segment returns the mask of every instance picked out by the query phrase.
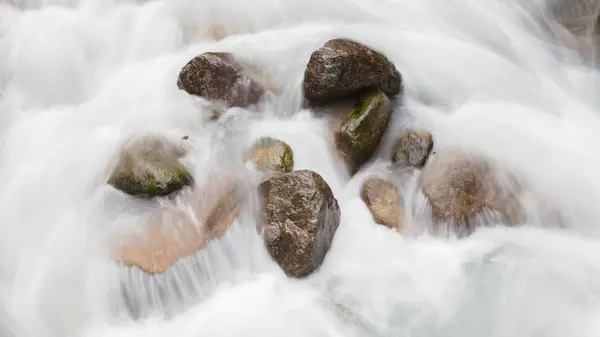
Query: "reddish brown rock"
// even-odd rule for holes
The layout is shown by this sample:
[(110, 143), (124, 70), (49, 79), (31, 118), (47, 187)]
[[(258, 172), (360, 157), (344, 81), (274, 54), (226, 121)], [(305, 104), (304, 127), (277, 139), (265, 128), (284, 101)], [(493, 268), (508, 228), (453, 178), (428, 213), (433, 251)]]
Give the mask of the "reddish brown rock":
[(264, 89), (261, 84), (245, 74), (242, 65), (236, 61), (233, 55), (229, 53), (217, 52), (209, 52), (200, 55), (192, 59), (182, 68), (177, 81), (178, 88), (184, 90), (190, 94), (203, 97), (209, 100), (219, 102), (223, 104), (227, 107), (244, 107), (256, 103), (264, 93)]
[(312, 103), (318, 105), (327, 103), (344, 98), (351, 98), (358, 94), (368, 91), (380, 90), (390, 96), (398, 95), (402, 88), (402, 78), (399, 72), (386, 56), (360, 43), (348, 39), (338, 38), (327, 41), (324, 46), (312, 53), (305, 72), (303, 85), (305, 98)]

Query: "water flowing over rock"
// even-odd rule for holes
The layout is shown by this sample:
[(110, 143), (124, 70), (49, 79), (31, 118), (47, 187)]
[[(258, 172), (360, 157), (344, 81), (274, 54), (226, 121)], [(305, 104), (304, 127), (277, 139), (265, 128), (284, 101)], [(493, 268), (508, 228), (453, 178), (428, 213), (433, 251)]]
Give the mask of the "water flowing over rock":
[(193, 178), (184, 165), (179, 162), (179, 158), (185, 154), (184, 148), (173, 143), (162, 136), (152, 134), (128, 140), (120, 154), (116, 167), (109, 178), (108, 183), (117, 189), (134, 196), (148, 198), (167, 195), (193, 184)]
[(204, 193), (194, 192), (190, 201), (193, 211), (192, 213), (175, 205), (170, 205), (155, 211), (151, 214), (143, 217), (139, 222), (140, 228), (144, 230), (141, 234), (133, 235), (119, 242), (113, 249), (113, 259), (130, 266), (135, 266), (148, 273), (152, 274), (165, 272), (168, 268), (180, 259), (193, 254), (200, 249), (209, 241), (219, 237), (225, 233), (235, 219), (244, 201), (247, 191), (242, 185), (226, 177), (217, 177), (210, 181)]
[(338, 38), (327, 41), (323, 47), (312, 53), (304, 74), (304, 95), (307, 100), (317, 105), (327, 103), (344, 98), (350, 98), (365, 91), (380, 90), (391, 96), (397, 95), (402, 90), (402, 76), (391, 61), (384, 55), (360, 43), (348, 39)]
[(178, 88), (184, 90), (190, 94), (200, 96), (212, 101), (216, 101), (223, 104), (228, 107), (244, 107), (256, 103), (264, 93), (264, 89), (261, 84), (245, 74), (242, 65), (236, 61), (234, 56), (230, 53), (216, 52), (208, 52), (195, 57), (191, 60), (182, 68), (177, 81)]
[(291, 172), (294, 166), (293, 153), (292, 148), (283, 141), (269, 137), (262, 137), (254, 143), (250, 150), (249, 160), (260, 169), (264, 171), (277, 172)]
[(330, 247), (340, 221), (340, 208), (329, 186), (318, 173), (307, 170), (301, 170), (274, 177), (266, 181), (259, 186), (259, 191), (262, 201), (262, 218), (264, 222), (264, 238), (268, 249), (271, 255), (288, 276), (300, 278), (310, 274), (320, 267)]
[(360, 193), (362, 199), (369, 209), (376, 223), (401, 231), (403, 224), (403, 209), (402, 200), (395, 186), (390, 182), (374, 176), (371, 176), (364, 180)]
[(356, 173), (362, 165), (370, 159), (379, 146), (380, 141), (386, 130), (392, 113), (392, 106), (388, 97), (382, 92), (374, 92), (366, 95), (357, 103), (353, 107), (342, 121), (339, 130), (335, 135), (335, 143), (346, 163), (347, 167), (351, 174)]
[(514, 225), (523, 221), (524, 211), (512, 191), (504, 189), (500, 184), (496, 176), (496, 172), (487, 159), (481, 156), (467, 153), (457, 150), (444, 150), (435, 154), (424, 168), (420, 178), (422, 189), (432, 206), (434, 222), (452, 222), (456, 224), (456, 232), (461, 233), (469, 233), (473, 231), (475, 225), (469, 218), (486, 208), (500, 212), (506, 219), (508, 224)]
[(422, 168), (425, 164), (433, 148), (433, 139), (431, 134), (425, 130), (415, 130), (411, 129), (406, 131), (398, 137), (394, 148), (393, 163), (410, 166), (417, 168)]

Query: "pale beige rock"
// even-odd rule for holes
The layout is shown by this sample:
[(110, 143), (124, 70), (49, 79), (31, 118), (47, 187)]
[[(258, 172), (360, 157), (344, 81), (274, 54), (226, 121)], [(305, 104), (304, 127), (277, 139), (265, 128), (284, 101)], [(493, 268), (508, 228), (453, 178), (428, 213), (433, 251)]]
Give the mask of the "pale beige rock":
[(360, 193), (362, 199), (369, 209), (375, 222), (379, 224), (384, 225), (390, 228), (394, 228), (400, 231), (403, 229), (403, 217), (402, 200), (395, 186), (390, 182), (375, 176), (370, 176), (364, 180)]

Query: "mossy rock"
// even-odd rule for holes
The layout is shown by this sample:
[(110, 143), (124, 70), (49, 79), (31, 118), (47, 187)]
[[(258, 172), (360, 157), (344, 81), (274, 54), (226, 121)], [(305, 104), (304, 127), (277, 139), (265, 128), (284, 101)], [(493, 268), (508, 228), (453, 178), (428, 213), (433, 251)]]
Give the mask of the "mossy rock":
[(253, 144), (250, 151), (249, 157), (248, 159), (262, 171), (283, 172), (291, 172), (294, 166), (293, 151), (291, 147), (286, 143), (277, 139), (269, 137), (262, 137)]
[(381, 91), (377, 91), (365, 95), (355, 104), (347, 115), (342, 121), (335, 138), (336, 145), (344, 159), (351, 174), (356, 173), (362, 165), (370, 159), (378, 148), (381, 138), (385, 134), (392, 112), (392, 105), (389, 99), (385, 93)]
[(120, 155), (119, 162), (108, 180), (109, 184), (127, 194), (144, 198), (149, 198), (168, 195), (183, 188), (193, 184), (193, 178), (186, 168), (178, 159), (184, 155), (184, 151), (182, 147), (176, 145), (162, 137), (150, 134), (132, 141), (124, 147)]

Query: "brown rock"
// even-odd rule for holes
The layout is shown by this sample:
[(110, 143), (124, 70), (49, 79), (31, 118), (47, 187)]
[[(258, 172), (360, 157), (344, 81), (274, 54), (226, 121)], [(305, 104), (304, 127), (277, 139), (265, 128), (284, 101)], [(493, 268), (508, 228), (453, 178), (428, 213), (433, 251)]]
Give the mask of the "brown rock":
[(184, 90), (190, 94), (203, 97), (209, 100), (219, 102), (223, 104), (227, 107), (244, 107), (256, 103), (260, 98), (264, 92), (263, 86), (245, 74), (242, 65), (236, 61), (233, 55), (229, 53), (216, 52), (209, 52), (200, 55), (189, 61), (182, 69), (179, 75), (177, 83), (178, 88)]
[(356, 173), (362, 165), (370, 159), (377, 149), (381, 139), (385, 133), (392, 113), (392, 107), (389, 98), (382, 92), (374, 92), (363, 96), (359, 102), (355, 104), (341, 123), (339, 131), (335, 135), (335, 143), (346, 163), (347, 167), (351, 174)]
[(499, 212), (506, 217), (507, 223), (513, 225), (523, 221), (524, 211), (517, 198), (511, 191), (505, 189), (500, 185), (496, 176), (497, 172), (493, 169), (488, 160), (478, 155), (470, 155), (457, 150), (448, 151), (438, 152), (430, 160), (423, 170), (420, 178), (420, 182), (424, 193), (432, 205), (433, 217), (435, 223), (449, 221), (457, 224), (457, 233), (469, 233), (473, 231), (475, 224), (468, 219), (478, 213), (485, 207)]
[(403, 224), (403, 212), (401, 199), (395, 186), (391, 183), (375, 176), (371, 176), (364, 180), (360, 193), (361, 197), (369, 209), (376, 223), (401, 231)]
[(261, 206), (262, 218), (264, 222), (264, 238), (268, 249), (271, 255), (288, 276), (300, 278), (309, 275), (321, 265), (329, 249), (335, 233), (340, 222), (340, 211), (337, 201), (328, 185), (318, 173), (306, 170), (300, 170), (271, 178), (259, 186), (259, 193), (262, 199)]
[(218, 178), (210, 181), (206, 191), (210, 192), (210, 198), (197, 194), (193, 195), (194, 214), (173, 205), (162, 208), (150, 215), (142, 218), (139, 225), (146, 231), (139, 235), (134, 235), (118, 242), (113, 246), (112, 255), (113, 259), (130, 266), (134, 265), (151, 274), (164, 272), (172, 265), (180, 259), (195, 253), (209, 241), (219, 237), (225, 233), (237, 216), (244, 199), (246, 190), (240, 185), (224, 178)]
[(422, 168), (431, 153), (433, 146), (433, 139), (430, 133), (425, 130), (418, 130), (410, 129), (401, 134), (397, 140), (394, 149), (393, 162), (398, 164), (410, 166), (417, 168)]
[(382, 54), (360, 43), (346, 39), (338, 38), (326, 42), (323, 46), (312, 54), (306, 68), (304, 78), (304, 93), (307, 100), (316, 105), (327, 103), (343, 98), (350, 98), (356, 95), (367, 91), (380, 90), (391, 96), (398, 94), (402, 88), (402, 79), (401, 75), (392, 63)]

